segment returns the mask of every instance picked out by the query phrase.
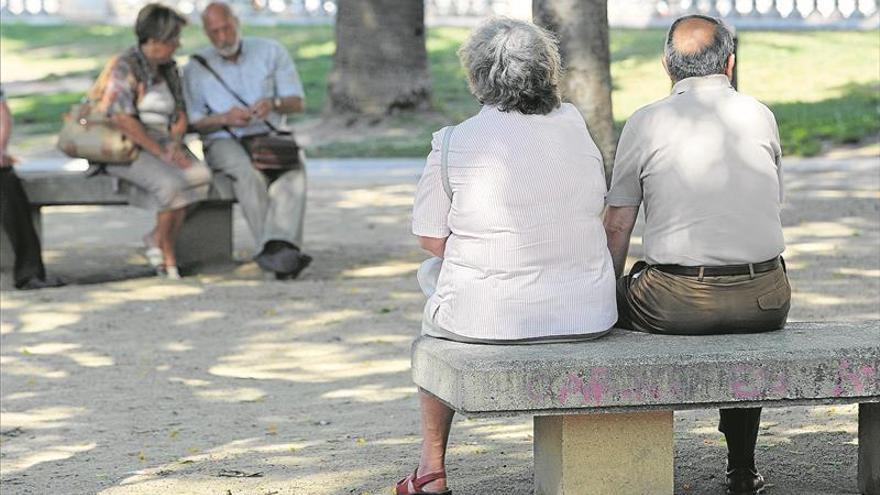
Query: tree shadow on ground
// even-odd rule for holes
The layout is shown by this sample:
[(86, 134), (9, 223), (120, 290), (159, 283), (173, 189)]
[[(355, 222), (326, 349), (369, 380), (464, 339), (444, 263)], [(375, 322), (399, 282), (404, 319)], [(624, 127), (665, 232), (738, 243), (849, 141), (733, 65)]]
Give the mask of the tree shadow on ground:
[[(3, 492), (18, 493), (258, 493), (381, 493), (415, 465), (419, 441), (417, 402), (409, 370), (410, 343), (418, 330), (424, 301), (412, 275), (422, 256), (407, 230), (414, 178), (373, 182), (315, 183), (310, 194), (307, 239), (317, 261), (296, 283), (267, 282), (250, 274), (209, 274), (175, 284), (144, 279), (34, 293), (3, 292), (0, 331), (2, 347)], [(880, 237), (876, 200), (876, 161), (868, 160), (840, 164), (805, 161), (787, 168), (789, 206), (782, 215), (789, 235), (791, 275), (798, 293), (827, 298), (793, 306), (793, 319), (807, 314), (830, 319), (852, 319), (876, 313), (880, 262), (874, 249)], [(775, 494), (846, 492), (854, 485), (853, 414), (844, 408), (832, 417), (816, 413), (790, 419), (798, 408), (766, 410), (758, 455)], [(459, 420), (454, 423), (449, 456), (450, 482), (457, 493), (480, 493), (489, 488), (499, 493), (532, 493), (531, 422), (526, 418)], [(714, 410), (676, 415), (676, 493), (718, 493), (724, 456)], [(117, 263), (102, 250), (84, 251), (83, 258), (103, 262), (107, 271)], [(256, 477), (226, 478), (222, 474), (260, 474)], [(837, 466), (815, 460), (817, 452)]]

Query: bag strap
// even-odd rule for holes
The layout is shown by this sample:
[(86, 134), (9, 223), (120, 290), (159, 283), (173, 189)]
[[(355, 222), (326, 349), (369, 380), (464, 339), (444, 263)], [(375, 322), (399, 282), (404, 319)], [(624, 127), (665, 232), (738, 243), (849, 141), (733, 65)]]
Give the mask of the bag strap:
[[(229, 86), (226, 82), (210, 65), (204, 57), (198, 54), (192, 54), (190, 57), (204, 67), (223, 87), (225, 89), (244, 106), (249, 108), (251, 105), (246, 102), (242, 97)], [(279, 132), (277, 128), (266, 119), (263, 119), (263, 123), (273, 132)]]
[(444, 190), (449, 199), (452, 200), (453, 192), (450, 184), (448, 172), (448, 160), (449, 144), (451, 136), (456, 126), (449, 126), (444, 134), (441, 149), (441, 177)]

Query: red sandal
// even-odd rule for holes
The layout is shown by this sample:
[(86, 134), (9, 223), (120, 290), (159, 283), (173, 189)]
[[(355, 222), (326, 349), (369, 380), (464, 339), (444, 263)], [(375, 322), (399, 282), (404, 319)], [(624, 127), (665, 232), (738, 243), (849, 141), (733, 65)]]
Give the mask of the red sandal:
[(435, 480), (446, 477), (446, 473), (443, 470), (431, 473), (418, 477), (416, 469), (412, 474), (398, 481), (395, 492), (396, 495), (451, 495), (452, 491), (448, 489), (438, 492), (425, 492), (421, 490), (423, 486)]

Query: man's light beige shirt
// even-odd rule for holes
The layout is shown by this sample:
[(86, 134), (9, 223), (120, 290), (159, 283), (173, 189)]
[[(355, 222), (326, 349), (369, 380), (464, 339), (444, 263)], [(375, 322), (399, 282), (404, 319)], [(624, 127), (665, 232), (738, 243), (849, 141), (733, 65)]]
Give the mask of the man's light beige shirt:
[(675, 264), (687, 266), (712, 266), (760, 262), (782, 254), (784, 244), (780, 216), (782, 193), (781, 149), (775, 118), (768, 108), (753, 98), (736, 92), (724, 74), (682, 80), (674, 85), (670, 96), (640, 109), (627, 121), (619, 141), (611, 188), (605, 201), (608, 206), (639, 206), (643, 201), (646, 225), (643, 237), (645, 259), (650, 264)]

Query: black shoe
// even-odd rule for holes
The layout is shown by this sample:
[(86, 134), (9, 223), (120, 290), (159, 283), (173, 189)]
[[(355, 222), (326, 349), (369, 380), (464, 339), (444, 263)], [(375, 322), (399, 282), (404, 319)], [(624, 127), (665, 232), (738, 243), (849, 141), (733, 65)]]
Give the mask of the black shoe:
[(300, 250), (294, 245), (284, 241), (269, 241), (258, 255), (254, 257), (254, 261), (265, 271), (279, 273), (287, 273), (295, 271), (299, 264)]
[(292, 280), (297, 278), (300, 273), (307, 267), (308, 267), (312, 260), (312, 257), (306, 254), (299, 254), (299, 262), (297, 268), (293, 271), (284, 273), (276, 272), (275, 276), (277, 280)]
[(754, 468), (728, 468), (726, 476), (727, 495), (755, 495), (763, 493), (765, 482), (763, 476)]
[(65, 286), (66, 284), (61, 278), (48, 276), (42, 279), (38, 278), (31, 278), (19, 284), (16, 284), (16, 288), (20, 290), (35, 290), (49, 288), (55, 288)]

